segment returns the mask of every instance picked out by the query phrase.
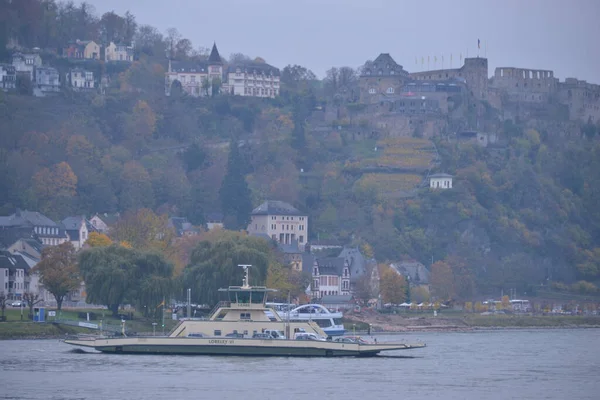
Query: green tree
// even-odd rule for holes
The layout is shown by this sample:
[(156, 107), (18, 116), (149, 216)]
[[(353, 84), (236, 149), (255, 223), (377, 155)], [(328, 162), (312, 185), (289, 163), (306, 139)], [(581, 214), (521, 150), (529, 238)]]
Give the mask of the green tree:
[(214, 304), (219, 301), (218, 289), (232, 285), (242, 285), (243, 271), (238, 264), (251, 264), (250, 277), (250, 284), (256, 286), (264, 284), (266, 280), (269, 266), (273, 259), (272, 249), (269, 242), (261, 238), (253, 237), (243, 233), (222, 230), (209, 233), (206, 239), (200, 242), (192, 252), (190, 264), (185, 268), (183, 275), (183, 282), (184, 288), (192, 288), (193, 300), (205, 304)]
[(127, 302), (134, 304), (141, 310), (146, 306), (144, 312), (148, 315), (152, 315), (156, 307), (161, 301), (172, 293), (173, 284), (172, 280), (173, 266), (169, 263), (159, 253), (149, 253), (141, 252), (121, 246), (113, 245), (106, 247), (98, 247), (82, 251), (79, 258), (79, 268), (86, 284), (87, 300), (94, 303), (106, 305), (114, 315), (118, 315), (119, 306)]
[(229, 153), (227, 167), (227, 171), (222, 183), (219, 194), (221, 203), (222, 211), (225, 216), (225, 227), (229, 229), (245, 229), (248, 225), (252, 208), (250, 197), (250, 191), (245, 178), (244, 167), (244, 163), (236, 140), (231, 140), (229, 148)]
[(53, 295), (57, 303), (57, 309), (61, 310), (63, 301), (67, 294), (79, 287), (81, 281), (77, 264), (76, 251), (70, 240), (57, 246), (46, 247), (42, 251), (42, 260), (33, 268), (33, 272), (39, 273), (40, 281), (43, 285), (45, 289)]

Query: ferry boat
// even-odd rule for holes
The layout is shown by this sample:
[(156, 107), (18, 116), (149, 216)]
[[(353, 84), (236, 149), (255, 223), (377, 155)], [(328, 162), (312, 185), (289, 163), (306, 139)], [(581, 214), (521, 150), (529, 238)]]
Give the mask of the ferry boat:
[[(313, 321), (329, 336), (343, 336), (346, 332), (342, 322), (343, 314), (340, 312), (330, 312), (327, 308), (320, 304), (307, 304), (298, 306), (286, 303), (266, 303), (267, 307), (274, 309), (284, 320), (297, 321)], [(271, 316), (272, 313), (268, 312), (267, 315)]]
[(229, 301), (219, 303), (208, 320), (184, 319), (166, 336), (98, 338), (92, 339), (67, 339), (63, 342), (70, 345), (91, 348), (106, 353), (143, 354), (180, 354), (250, 356), (320, 356), (324, 357), (345, 356), (374, 356), (383, 351), (422, 348), (424, 344), (341, 342), (326, 340), (327, 335), (315, 321), (295, 321), (284, 320), (276, 311), (271, 318), (265, 313), (269, 310), (266, 305), (267, 294), (276, 290), (260, 286), (249, 286), (248, 265), (243, 265), (245, 276), (242, 286), (232, 286), (218, 290), (227, 292)]

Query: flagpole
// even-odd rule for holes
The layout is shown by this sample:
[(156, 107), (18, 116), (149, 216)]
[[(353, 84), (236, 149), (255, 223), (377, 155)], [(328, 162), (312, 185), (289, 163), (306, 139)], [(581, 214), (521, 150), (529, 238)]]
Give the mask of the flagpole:
[(163, 296), (162, 311), (162, 323), (163, 337), (165, 333), (165, 324), (164, 319), (165, 303), (165, 299)]

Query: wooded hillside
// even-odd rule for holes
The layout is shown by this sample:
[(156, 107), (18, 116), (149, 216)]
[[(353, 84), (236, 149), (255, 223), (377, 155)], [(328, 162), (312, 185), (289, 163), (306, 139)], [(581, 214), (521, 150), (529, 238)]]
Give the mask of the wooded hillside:
[[(200, 225), (208, 212), (225, 211), (228, 227), (242, 228), (249, 208), (271, 198), (285, 201), (310, 214), (309, 239), (333, 239), (358, 245), (370, 244), (378, 261), (415, 258), (429, 267), (434, 262), (448, 263), (461, 285), (456, 285), (457, 296), (497, 292), (504, 288), (517, 288), (521, 292), (532, 292), (542, 284), (565, 290), (596, 292), (594, 285), (567, 286), (579, 281), (597, 282), (600, 278), (600, 151), (596, 126), (584, 124), (581, 137), (558, 137), (536, 127), (535, 121), (508, 121), (498, 129), (499, 143), (488, 147), (448, 140), (444, 132), (433, 138), (379, 138), (353, 139), (351, 126), (316, 131), (309, 121), (313, 114), (340, 105), (328, 93), (327, 80), (323, 86), (306, 67), (288, 66), (282, 70), (282, 95), (274, 101), (221, 95), (210, 98), (164, 97), (165, 49), (182, 58), (202, 57), (203, 49), (193, 51), (192, 43), (172, 31), (164, 36), (151, 26), (138, 26), (133, 15), (117, 16), (108, 13), (99, 18), (85, 6), (30, 0), (3, 4), (0, 13), (3, 19), (1, 49), (15, 36), (22, 47), (58, 48), (74, 38), (136, 40), (136, 61), (124, 67), (110, 67), (99, 61), (90, 65), (111, 77), (107, 94), (63, 92), (53, 97), (39, 98), (13, 93), (0, 93), (0, 216), (12, 213), (16, 207), (41, 211), (55, 220), (70, 215), (134, 210), (147, 207), (172, 216), (183, 216)], [(438, 151), (440, 170), (454, 175), (454, 189), (434, 192), (422, 185)], [(230, 145), (239, 146), (234, 162), (228, 160)], [(219, 195), (223, 187), (230, 187), (238, 196)], [(61, 63), (56, 55), (44, 59)]]

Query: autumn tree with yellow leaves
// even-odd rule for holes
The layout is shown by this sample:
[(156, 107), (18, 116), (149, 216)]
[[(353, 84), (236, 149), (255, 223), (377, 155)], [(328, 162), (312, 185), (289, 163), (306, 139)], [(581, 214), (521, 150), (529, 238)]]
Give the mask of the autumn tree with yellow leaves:
[(403, 276), (398, 273), (388, 265), (380, 265), (381, 274), (380, 275), (380, 292), (384, 303), (401, 304), (406, 300), (407, 283)]

